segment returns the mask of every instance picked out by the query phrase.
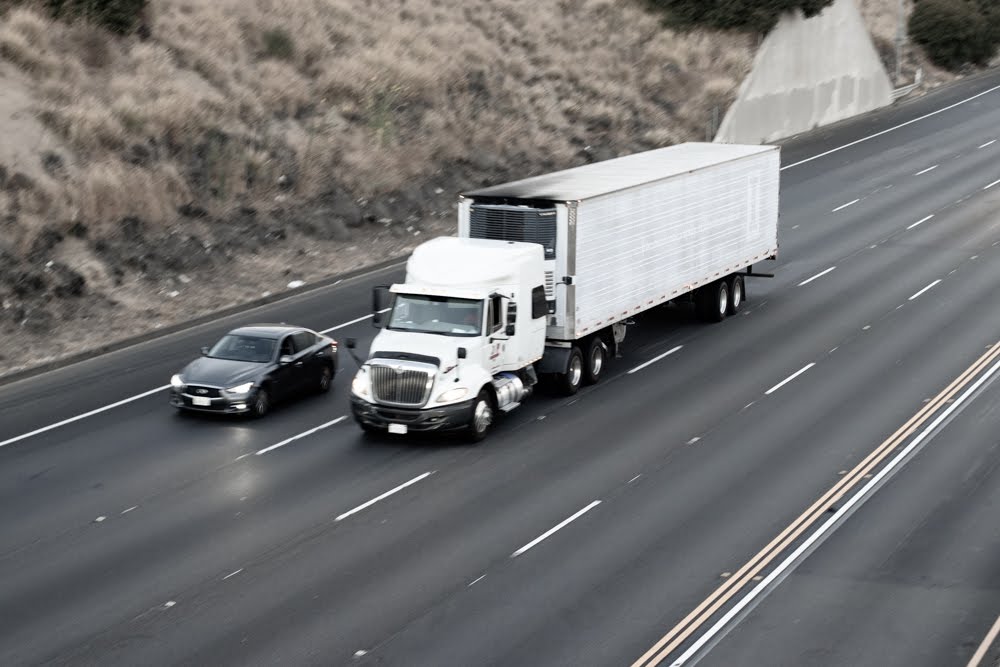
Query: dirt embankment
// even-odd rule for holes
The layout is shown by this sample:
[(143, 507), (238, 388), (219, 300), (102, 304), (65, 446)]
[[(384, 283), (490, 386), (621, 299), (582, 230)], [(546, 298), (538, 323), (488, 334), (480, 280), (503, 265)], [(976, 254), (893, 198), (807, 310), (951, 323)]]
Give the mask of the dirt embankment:
[[(0, 289), (0, 376), (19, 368), (286, 289), (290, 281), (310, 281), (403, 253), (424, 238), (453, 230), (455, 194), (463, 189), (686, 140), (704, 140), (715, 109), (723, 113), (751, 65), (756, 40), (743, 34), (671, 31), (639, 1), (590, 0), (466, 2), (462, 0), (256, 0), (153, 0), (148, 26), (133, 38), (115, 38), (89, 25), (54, 23), (29, 5), (0, 15)], [(895, 0), (859, 0), (885, 53), (890, 10)]]

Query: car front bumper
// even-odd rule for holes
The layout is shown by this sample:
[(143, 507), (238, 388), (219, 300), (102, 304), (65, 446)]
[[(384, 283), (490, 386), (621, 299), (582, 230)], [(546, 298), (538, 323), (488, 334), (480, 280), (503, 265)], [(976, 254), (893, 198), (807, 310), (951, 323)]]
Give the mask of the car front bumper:
[(351, 409), (353, 417), (359, 424), (385, 430), (392, 424), (406, 426), (407, 432), (453, 431), (466, 428), (471, 423), (475, 401), (471, 400), (460, 403), (430, 408), (399, 408), (377, 405), (351, 395)]
[[(251, 412), (253, 395), (239, 396), (231, 396), (224, 393), (220, 396), (207, 398), (194, 396), (172, 388), (170, 400), (171, 405), (179, 409), (209, 413), (226, 414), (241, 414)], [(207, 400), (209, 405), (195, 405), (195, 399)]]

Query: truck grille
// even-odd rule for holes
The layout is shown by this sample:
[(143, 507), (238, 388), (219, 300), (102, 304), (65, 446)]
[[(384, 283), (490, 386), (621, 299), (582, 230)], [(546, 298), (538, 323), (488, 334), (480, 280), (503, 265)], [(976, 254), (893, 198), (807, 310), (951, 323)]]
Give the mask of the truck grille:
[(538, 243), (543, 246), (546, 261), (556, 258), (556, 246), (557, 222), (555, 209), (541, 209), (522, 206), (473, 204), (470, 210), (470, 237), (475, 238)]
[(422, 407), (426, 402), (431, 389), (433, 373), (426, 370), (416, 369), (401, 365), (382, 365), (372, 364), (370, 367), (373, 398), (380, 404), (404, 407)]

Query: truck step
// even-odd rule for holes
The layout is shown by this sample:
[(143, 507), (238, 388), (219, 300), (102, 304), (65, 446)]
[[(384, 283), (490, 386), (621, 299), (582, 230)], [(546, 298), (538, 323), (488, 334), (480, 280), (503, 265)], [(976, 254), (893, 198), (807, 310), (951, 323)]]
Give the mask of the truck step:
[(506, 405), (500, 408), (501, 411), (505, 413), (509, 412), (520, 406), (522, 404), (519, 402), (515, 402)]

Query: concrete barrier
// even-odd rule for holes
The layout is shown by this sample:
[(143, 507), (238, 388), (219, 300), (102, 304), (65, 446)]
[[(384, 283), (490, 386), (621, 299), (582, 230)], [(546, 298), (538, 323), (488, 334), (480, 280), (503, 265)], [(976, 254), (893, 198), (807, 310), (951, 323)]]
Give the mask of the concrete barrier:
[(786, 15), (762, 43), (750, 74), (741, 86), (737, 100), (729, 109), (715, 137), (716, 142), (741, 143), (767, 143), (888, 105), (892, 102), (892, 84), (881, 62), (855, 0), (837, 0), (817, 16), (806, 20), (800, 13)]

